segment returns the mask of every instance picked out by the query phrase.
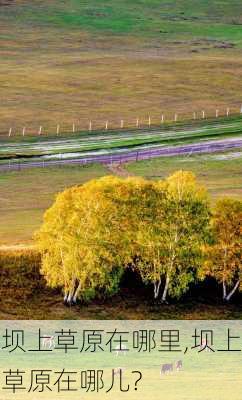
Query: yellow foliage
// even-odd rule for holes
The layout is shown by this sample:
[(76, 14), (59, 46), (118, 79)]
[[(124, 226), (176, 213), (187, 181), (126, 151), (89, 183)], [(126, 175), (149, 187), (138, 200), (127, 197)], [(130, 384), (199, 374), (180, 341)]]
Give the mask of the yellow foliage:
[(241, 280), (242, 276), (242, 202), (238, 200), (228, 199), (221, 199), (216, 202), (211, 221), (211, 227), (213, 235), (213, 243), (204, 249), (205, 257), (206, 259), (204, 265), (204, 274), (210, 275), (217, 279), (217, 281), (223, 284), (224, 296), (225, 300), (227, 297), (227, 289), (236, 285), (242, 289), (242, 284)]

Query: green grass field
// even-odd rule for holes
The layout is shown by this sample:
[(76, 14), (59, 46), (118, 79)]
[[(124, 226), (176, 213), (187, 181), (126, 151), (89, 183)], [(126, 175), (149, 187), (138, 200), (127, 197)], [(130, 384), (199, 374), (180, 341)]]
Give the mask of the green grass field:
[(14, 17), (18, 17), (18, 22), (29, 25), (34, 24), (41, 26), (56, 26), (59, 28), (78, 28), (93, 32), (110, 33), (120, 35), (132, 33), (138, 36), (159, 36), (161, 28), (168, 30), (167, 35), (170, 36), (190, 38), (188, 36), (211, 36), (217, 39), (229, 37), (232, 39), (242, 40), (242, 35), (239, 26), (242, 22), (241, 15), (242, 10), (240, 1), (236, 0), (226, 1), (217, 0), (209, 1), (197, 1), (185, 0), (177, 1), (137, 0), (131, 3), (127, 0), (116, 2), (112, 0), (108, 0), (104, 4), (98, 0), (94, 0), (81, 2), (77, 0), (66, 1), (60, 2), (55, 0), (50, 3), (44, 0), (37, 4), (27, 0), (22, 1), (13, 1), (12, 8), (5, 6), (3, 20), (12, 21)]
[(6, 133), (11, 126), (18, 133), (24, 126), (35, 131), (42, 125), (44, 130), (54, 132), (58, 123), (64, 131), (71, 128), (73, 122), (81, 127), (87, 127), (90, 118), (96, 126), (104, 126), (106, 118), (115, 125), (120, 124), (120, 119), (133, 123), (137, 117), (145, 119), (150, 114), (159, 117), (163, 110), (170, 118), (176, 110), (181, 114), (191, 116), (191, 112), (206, 109), (213, 115), (217, 106), (223, 113), (227, 105), (238, 111), (241, 101), (242, 54), (241, 2), (237, 0), (190, 1), (186, 0), (176, 1), (155, 0), (147, 1), (136, 0), (131, 2), (126, 0), (101, 2), (97, 0), (81, 2), (76, 0), (68, 1), (47, 1), (17, 0), (0, 4), (0, 24), (1, 28), (0, 49), (0, 84), (3, 101), (0, 106), (0, 133)]
[[(76, 184), (80, 184), (87, 180), (105, 175), (111, 173), (104, 167), (100, 165), (92, 165), (83, 167), (64, 166), (57, 168), (50, 168), (34, 169), (0, 173), (0, 185), (1, 189), (0, 204), (0, 244), (11, 245), (30, 242), (34, 231), (37, 230), (42, 220), (44, 211), (51, 205), (54, 200), (56, 193), (61, 191), (65, 188)], [(127, 173), (143, 176), (152, 179), (162, 179), (175, 171), (180, 169), (193, 171), (197, 176), (198, 180), (207, 187), (212, 199), (225, 196), (230, 196), (238, 198), (242, 198), (242, 164), (241, 149), (225, 153), (219, 153), (207, 155), (196, 155), (176, 157), (165, 157), (129, 164), (122, 168), (129, 172)]]
[(196, 155), (176, 157), (167, 157), (133, 163), (126, 166), (127, 171), (130, 173), (152, 179), (162, 179), (180, 169), (189, 170), (195, 173), (199, 182), (207, 187), (212, 199), (215, 199), (219, 197), (233, 197), (241, 199), (242, 197), (242, 153), (240, 148), (238, 151), (234, 151), (222, 153), (200, 155)]
[[(241, 352), (219, 352), (215, 350), (226, 348), (226, 335), (228, 325), (232, 332), (240, 333), (240, 325), (235, 321), (231, 322), (221, 321), (216, 322), (208, 321), (201, 322), (197, 321), (163, 321), (162, 325), (157, 321), (138, 322), (134, 321), (92, 321), (92, 328), (88, 322), (66, 321), (43, 321), (19, 322), (8, 322), (8, 330), (24, 330), (25, 334), (24, 349), (36, 349), (38, 337), (38, 330), (41, 325), (41, 332), (54, 334), (56, 346), (50, 353), (42, 352), (37, 353), (15, 351), (10, 355), (6, 349), (2, 351), (0, 369), (1, 374), (14, 367), (26, 371), (24, 382), (30, 387), (30, 373), (32, 368), (43, 370), (42, 383), (47, 374), (51, 377), (49, 384), (53, 390), (51, 394), (51, 399), (66, 399), (66, 392), (58, 393), (53, 384), (59, 375), (53, 380), (53, 371), (60, 371), (63, 366), (66, 372), (73, 371), (84, 371), (88, 369), (104, 370), (103, 379), (106, 388), (98, 393), (95, 391), (87, 393), (80, 388), (80, 375), (71, 375), (70, 388), (78, 386), (79, 390), (68, 392), (68, 398), (75, 400), (85, 396), (92, 400), (105, 397), (109, 398), (133, 400), (141, 397), (153, 400), (160, 398), (170, 400), (184, 399), (189, 400), (202, 400), (206, 399), (221, 400), (240, 400), (241, 386)], [(132, 337), (133, 332), (140, 335), (142, 331), (150, 332), (155, 331), (155, 348), (151, 345), (152, 351), (139, 351), (132, 346), (136, 344)], [(168, 347), (161, 347), (162, 341), (159, 337), (162, 330), (173, 329), (180, 332), (177, 351), (165, 351)], [(193, 348), (195, 341), (193, 337), (196, 328), (198, 335), (207, 330), (212, 329), (214, 337), (213, 343), (210, 342), (210, 337), (208, 333), (208, 343), (216, 352), (203, 351), (199, 354), (199, 348)], [(129, 351), (122, 355), (117, 356), (115, 351), (111, 351), (106, 344), (115, 328), (122, 334), (114, 337), (129, 341), (125, 344)], [(99, 348), (91, 354), (93, 347), (91, 343), (89, 350), (81, 352), (83, 332), (93, 329), (97, 339), (100, 332), (102, 352)], [(111, 388), (112, 378), (112, 368), (123, 368), (121, 388), (126, 389), (129, 382), (130, 390), (124, 393), (120, 391), (119, 380), (116, 375), (114, 386), (109, 393), (105, 393), (105, 389)], [(63, 340), (60, 332), (62, 329), (74, 336), (75, 345), (71, 346), (70, 341), (66, 355), (62, 347)], [(165, 363), (174, 363), (174, 370), (170, 373), (160, 375), (160, 368)], [(142, 378), (137, 386), (137, 391), (134, 390), (134, 385), (137, 375), (132, 375), (132, 371), (142, 371)], [(17, 400), (26, 399), (26, 391), (18, 390), (14, 397)], [(38, 391), (30, 391), (27, 398), (35, 400), (38, 396)], [(45, 400), (50, 398), (50, 394), (47, 389), (40, 396)], [(178, 360), (182, 360), (182, 367), (180, 371), (176, 370), (175, 365)], [(11, 393), (4, 390), (4, 399), (11, 399)], [(56, 343), (59, 336), (62, 340), (59, 347)], [(146, 349), (144, 337), (142, 350)], [(185, 347), (188, 346), (188, 351), (183, 355)], [(1, 330), (5, 328), (4, 322), (0, 326)], [(63, 379), (61, 388), (65, 388)], [(84, 349), (88, 348), (85, 340)], [(238, 342), (237, 348), (241, 348)], [(67, 373), (64, 378), (68, 377)]]
[(31, 241), (33, 233), (40, 226), (43, 216), (44, 211), (53, 203), (55, 196), (58, 192), (63, 191), (66, 187), (82, 183), (87, 180), (102, 176), (106, 173), (105, 168), (100, 165), (92, 165), (83, 167), (65, 167), (46, 169), (35, 169), (26, 171), (5, 173), (0, 175), (0, 186), (1, 190), (0, 201), (0, 244), (12, 244), (25, 243)]

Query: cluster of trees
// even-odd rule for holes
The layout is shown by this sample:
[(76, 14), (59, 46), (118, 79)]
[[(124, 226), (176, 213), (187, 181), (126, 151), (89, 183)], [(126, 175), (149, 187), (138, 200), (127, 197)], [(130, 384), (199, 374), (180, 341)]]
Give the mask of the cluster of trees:
[(58, 195), (54, 204), (45, 214), (43, 224), (37, 235), (37, 241), (42, 257), (42, 273), (51, 287), (62, 287), (64, 292), (64, 301), (70, 304), (76, 303), (78, 298), (88, 300), (99, 294), (112, 294), (118, 291), (121, 278), (126, 268), (133, 268), (138, 272), (145, 284), (153, 284), (154, 300), (166, 302), (168, 296), (178, 298), (188, 290), (190, 284), (196, 280), (212, 275), (222, 286), (224, 300), (229, 300), (237, 289), (242, 288), (242, 202), (230, 199), (219, 200), (212, 209), (206, 189), (197, 184), (194, 174), (184, 171), (179, 171), (162, 181), (151, 181), (136, 177), (124, 179), (112, 176), (90, 181), (83, 185), (70, 188)]

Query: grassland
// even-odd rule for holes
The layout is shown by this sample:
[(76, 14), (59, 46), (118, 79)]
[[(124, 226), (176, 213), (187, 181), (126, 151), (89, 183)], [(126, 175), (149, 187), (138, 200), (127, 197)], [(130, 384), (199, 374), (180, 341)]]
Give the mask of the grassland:
[(215, 108), (219, 108), (222, 112), (228, 104), (237, 111), (240, 106), (241, 100), (242, 55), (241, 2), (237, 0), (227, 1), (216, 0), (195, 2), (186, 0), (177, 2), (161, 0), (142, 1), (110, 0), (104, 3), (94, 0), (88, 2), (72, 1), (48, 1), (34, 2), (30, 0), (17, 0), (1, 5), (0, 20), (1, 31), (0, 46), (0, 81), (2, 100), (0, 107), (0, 131), (5, 134), (10, 126), (17, 132), (24, 126), (35, 131), (41, 125), (48, 131), (55, 131), (57, 123), (65, 130), (71, 127), (73, 122), (78, 126), (87, 127), (90, 118), (94, 125), (103, 126), (107, 118), (112, 123), (119, 124), (121, 119), (133, 122), (137, 116), (144, 120), (149, 114), (159, 117), (162, 111), (173, 114), (176, 109), (182, 115), (206, 109), (214, 115)]
[[(239, 400), (241, 389), (241, 355), (237, 352), (218, 352), (217, 349), (225, 348), (226, 333), (228, 325), (232, 332), (240, 332), (239, 323), (222, 321), (216, 322), (181, 321), (162, 323), (162, 328), (159, 321), (136, 322), (108, 321), (110, 322), (92, 321), (92, 328), (97, 333), (101, 328), (101, 347), (104, 351), (98, 349), (94, 354), (90, 353), (91, 347), (86, 351), (79, 351), (82, 347), (82, 332), (90, 329), (90, 323), (84, 321), (80, 324), (76, 321), (57, 322), (41, 321), (41, 331), (54, 333), (57, 343), (61, 328), (65, 332), (70, 330), (75, 340), (75, 348), (68, 347), (67, 354), (64, 355), (62, 344), (64, 340), (51, 353), (39, 352), (37, 356), (31, 352), (27, 352), (23, 355), (20, 351), (15, 351), (10, 356), (7, 349), (2, 350), (1, 365), (6, 376), (6, 366), (13, 366), (21, 371), (26, 371), (24, 381), (27, 387), (30, 387), (31, 367), (44, 371), (45, 376), (51, 376), (49, 385), (52, 389), (51, 398), (62, 400), (66, 398), (66, 393), (57, 393), (53, 385), (59, 375), (55, 373), (55, 379), (52, 379), (53, 371), (60, 371), (60, 365), (65, 367), (66, 371), (82, 371), (88, 369), (104, 370), (103, 378), (105, 389), (99, 389), (99, 398), (104, 394), (109, 398), (133, 400), (142, 397), (151, 399), (164, 398), (168, 400), (184, 399), (189, 400), (202, 400), (206, 399), (223, 400)], [(36, 343), (40, 321), (22, 322), (8, 322), (8, 329), (25, 330), (25, 349), (36, 349)], [(137, 351), (132, 334), (138, 330), (155, 331), (155, 339), (157, 346), (150, 351)], [(193, 336), (196, 328), (198, 333), (212, 328), (214, 335), (214, 341), (212, 345), (215, 352), (204, 351), (199, 354), (199, 348), (192, 348), (195, 341)], [(158, 338), (161, 330), (172, 329), (181, 331), (177, 351), (163, 351), (166, 347), (159, 348), (162, 341)], [(122, 333), (122, 339), (128, 339), (127, 346), (129, 350), (124, 354), (117, 357), (115, 352), (111, 352), (107, 344), (110, 338), (110, 334), (115, 328)], [(104, 390), (110, 387), (110, 381), (112, 374), (112, 368), (123, 367), (122, 382), (122, 389), (126, 388), (129, 382), (130, 390), (124, 394), (118, 384), (118, 377), (112, 390), (108, 395)], [(183, 365), (181, 370), (160, 376), (161, 365), (165, 363), (175, 363), (182, 359)], [(82, 393), (86, 394), (84, 390), (78, 385), (80, 381), (79, 376), (68, 374), (73, 378), (70, 382), (71, 388), (79, 386), (79, 390), (70, 393), (70, 398), (74, 400), (79, 399)], [(138, 370), (142, 372), (142, 377), (135, 392), (131, 371)], [(14, 396), (16, 400), (22, 400), (26, 398), (26, 390), (18, 390)], [(36, 399), (38, 391), (28, 393), (29, 400)], [(97, 398), (97, 393), (89, 391), (87, 395), (91, 400)], [(41, 396), (44, 400), (49, 399), (49, 393), (45, 389)], [(188, 351), (183, 355), (183, 351), (188, 345)], [(10, 400), (11, 392), (8, 397), (3, 397)], [(84, 342), (84, 349), (88, 346)], [(3, 323), (1, 329), (5, 328)], [(237, 347), (240, 347), (239, 340)]]
[(93, 178), (103, 176), (106, 172), (105, 168), (100, 165), (92, 165), (83, 167), (65, 167), (46, 169), (36, 169), (25, 171), (20, 173), (12, 172), (0, 175), (0, 235), (0, 244), (9, 244), (28, 243), (32, 238), (33, 233), (39, 227), (42, 220), (44, 211), (52, 204), (57, 193), (64, 190), (68, 186), (79, 184)]
[[(103, 129), (108, 119), (111, 126), (119, 126), (122, 118), (126, 124), (135, 126), (137, 116), (143, 125), (151, 114), (152, 120), (159, 121), (162, 113), (170, 120), (176, 111), (179, 118), (191, 118), (193, 112), (200, 112), (204, 109), (207, 115), (214, 117), (216, 108), (222, 114), (229, 105), (231, 112), (238, 112), (241, 104), (242, 54), (242, 5), (240, 0), (175, 1), (170, 0), (100, 1), (57, 0), (47, 1), (17, 0), (0, 2), (0, 83), (2, 100), (0, 106), (0, 135), (6, 135), (10, 127), (19, 134), (25, 126), (27, 134), (36, 133), (41, 125), (45, 133), (55, 133), (58, 123), (62, 133), (71, 131), (74, 122), (77, 130), (88, 127), (89, 120), (93, 121), (93, 128)], [(110, 300), (70, 309), (63, 307), (61, 293), (45, 289), (35, 293), (31, 299), (11, 296), (6, 292), (0, 299), (0, 319), (46, 318), (55, 319), (142, 319), (185, 318), (190, 319), (209, 318), (242, 318), (241, 306), (235, 304), (226, 307), (212, 298), (186, 298), (182, 305), (174, 304), (157, 309), (146, 301), (146, 293), (140, 293), (138, 297), (124, 287), (119, 295)], [(44, 211), (52, 204), (56, 193), (67, 187), (109, 173), (106, 169), (98, 164), (87, 167), (68, 167), (7, 172), (0, 173), (0, 246), (12, 247), (19, 244), (25, 246), (32, 243), (32, 235), (41, 223)], [(189, 169), (196, 173), (201, 184), (206, 184), (213, 199), (226, 195), (242, 198), (242, 166), (241, 157), (234, 158), (227, 154), (228, 159), (219, 159), (217, 155), (163, 158), (130, 164), (125, 167), (124, 174), (135, 174), (154, 179), (161, 179), (177, 169)], [(15, 144), (23, 157), (26, 148), (29, 155), (37, 155), (33, 149), (38, 141), (40, 146), (44, 138), (31, 139), (27, 138), (1, 140), (1, 157), (13, 158), (17, 155), (11, 146)], [(151, 137), (125, 139), (120, 136), (112, 141), (107, 137), (105, 142), (83, 144), (81, 150), (107, 150), (113, 147), (151, 144)], [(154, 141), (161, 143), (160, 137), (153, 136)], [(52, 155), (58, 154), (59, 149), (53, 149)], [(65, 143), (62, 152), (69, 151)], [(81, 148), (79, 142), (74, 150)], [(226, 130), (225, 136), (232, 133)]]
[(132, 174), (143, 176), (150, 179), (162, 179), (180, 169), (193, 171), (201, 184), (206, 186), (213, 200), (219, 197), (233, 197), (242, 199), (242, 154), (241, 149), (239, 151), (235, 151), (215, 154), (196, 155), (155, 159), (146, 161), (141, 161), (137, 163), (133, 163), (126, 166), (127, 171)]
[[(100, 165), (92, 165), (83, 167), (62, 166), (58, 168), (34, 169), (0, 173), (0, 180), (1, 193), (0, 200), (0, 244), (11, 245), (31, 242), (32, 236), (41, 223), (44, 211), (51, 205), (57, 192), (61, 191), (65, 188), (76, 184), (80, 184), (90, 179), (110, 173), (120, 173), (120, 170), (110, 172), (104, 167)], [(196, 155), (176, 157), (166, 157), (148, 160), (126, 165), (124, 168), (128, 173), (143, 176), (152, 179), (162, 179), (177, 170), (181, 169), (193, 171), (197, 176), (199, 181), (207, 187), (212, 199), (225, 196), (232, 196), (238, 198), (242, 198), (242, 163), (241, 150), (223, 153), (207, 155)]]

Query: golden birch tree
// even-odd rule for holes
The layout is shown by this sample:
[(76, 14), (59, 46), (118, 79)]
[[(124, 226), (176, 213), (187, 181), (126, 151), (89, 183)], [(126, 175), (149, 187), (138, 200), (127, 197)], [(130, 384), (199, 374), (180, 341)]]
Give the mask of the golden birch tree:
[(212, 244), (204, 249), (206, 262), (204, 263), (203, 274), (214, 277), (222, 286), (223, 290), (223, 301), (229, 301), (236, 291), (242, 289), (242, 201), (231, 199), (221, 199), (216, 202), (211, 221), (213, 240)]

